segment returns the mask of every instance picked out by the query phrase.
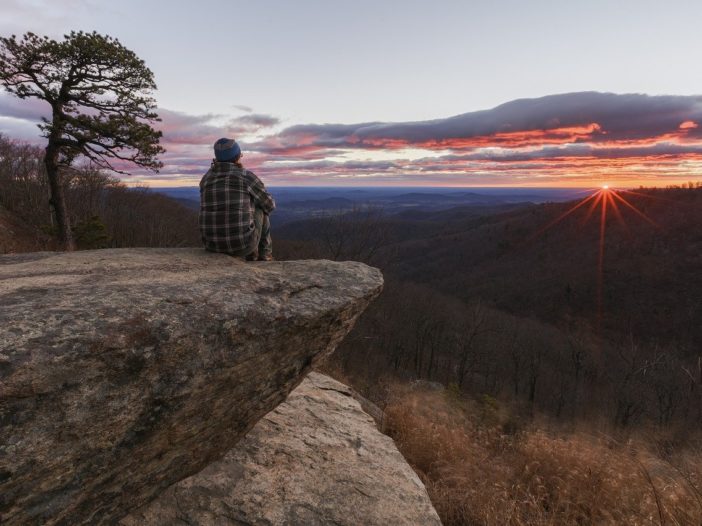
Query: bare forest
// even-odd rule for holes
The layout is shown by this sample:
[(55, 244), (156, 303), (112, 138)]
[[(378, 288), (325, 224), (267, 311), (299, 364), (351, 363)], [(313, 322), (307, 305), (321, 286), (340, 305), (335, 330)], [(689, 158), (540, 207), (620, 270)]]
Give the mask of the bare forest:
[[(197, 230), (197, 215), (172, 199), (144, 188), (129, 188), (118, 179), (88, 164), (62, 170), (61, 176), (66, 192), (66, 201), (74, 236), (79, 249), (132, 247), (136, 246), (151, 247), (199, 246), (199, 236)], [(14, 141), (0, 135), (0, 208), (10, 213), (32, 231), (37, 250), (57, 248), (56, 227), (49, 204), (49, 190), (43, 162), (44, 148)]]

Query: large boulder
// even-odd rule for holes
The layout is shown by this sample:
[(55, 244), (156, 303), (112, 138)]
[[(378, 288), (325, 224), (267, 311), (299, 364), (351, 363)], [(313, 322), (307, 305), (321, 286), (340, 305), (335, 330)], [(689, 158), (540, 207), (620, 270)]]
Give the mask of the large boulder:
[(130, 509), (148, 502), (167, 487), (222, 457), (259, 419), (283, 401), (316, 362), (332, 351), (383, 285), (380, 271), (356, 262), (307, 261), (251, 263), (195, 249), (128, 249), (67, 253), (46, 253), (0, 257), (0, 524), (112, 524)]
[(313, 371), (291, 394), (286, 401), (266, 416), (221, 460), (213, 463), (200, 472), (172, 486), (152, 502), (123, 519), (122, 526), (173, 526), (187, 524), (202, 526), (272, 526), (311, 526), (334, 525), (338, 526), (441, 525), (422, 483), (399, 452), (390, 438), (380, 433), (347, 386)]

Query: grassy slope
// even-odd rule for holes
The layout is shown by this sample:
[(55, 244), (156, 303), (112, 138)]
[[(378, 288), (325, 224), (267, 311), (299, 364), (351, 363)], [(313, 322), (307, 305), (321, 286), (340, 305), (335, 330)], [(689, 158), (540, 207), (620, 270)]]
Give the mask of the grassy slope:
[(507, 410), (488, 398), (480, 402), (467, 401), (454, 392), (403, 385), (393, 387), (385, 413), (385, 432), (393, 437), (401, 451), (425, 483), (433, 502), (446, 526), (471, 524), (500, 525), (586, 525), (653, 524), (702, 525), (702, 453), (690, 448), (672, 453), (661, 446), (666, 443), (661, 435), (623, 439), (596, 433), (592, 428), (566, 432), (545, 422), (533, 422), (527, 427), (515, 427)]

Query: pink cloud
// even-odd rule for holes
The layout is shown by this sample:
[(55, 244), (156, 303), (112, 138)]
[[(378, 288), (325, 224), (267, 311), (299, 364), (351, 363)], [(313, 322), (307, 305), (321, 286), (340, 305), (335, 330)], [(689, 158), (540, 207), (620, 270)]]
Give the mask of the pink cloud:
[[(700, 178), (702, 164), (702, 97), (627, 95), (585, 92), (517, 100), (488, 110), (428, 121), (398, 123), (316, 124), (290, 126), (279, 133), (269, 133), (280, 121), (275, 117), (250, 111), (236, 118), (215, 114), (194, 115), (166, 109), (159, 110), (162, 120), (156, 127), (163, 131), (163, 143), (167, 150), (162, 159), (164, 166), (160, 177), (195, 181), (208, 168), (212, 155), (212, 144), (223, 135), (240, 139), (246, 165), (274, 183), (299, 182), (333, 184), (351, 181), (380, 184), (418, 183), (441, 184), (499, 184), (503, 181), (549, 183), (582, 181), (604, 172), (630, 182), (653, 178)], [(39, 101), (20, 101), (0, 92), (0, 126), (0, 130), (10, 136), (38, 120), (46, 109)], [(384, 160), (336, 160), (340, 157), (362, 157), (365, 150), (371, 158), (380, 150), (386, 153)], [(405, 148), (427, 151), (427, 157), (411, 160), (402, 158)], [(261, 140), (245, 141), (254, 136), (263, 136)]]

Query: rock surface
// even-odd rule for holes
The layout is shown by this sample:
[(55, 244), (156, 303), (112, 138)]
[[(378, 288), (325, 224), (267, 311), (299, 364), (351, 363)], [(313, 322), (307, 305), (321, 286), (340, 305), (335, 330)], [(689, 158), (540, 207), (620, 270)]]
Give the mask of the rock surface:
[(362, 264), (321, 261), (249, 263), (195, 249), (128, 249), (67, 253), (42, 253), (0, 257), (0, 524), (113, 524), (130, 509), (148, 502), (166, 488), (223, 456), (258, 420), (284, 400), (316, 361), (332, 351), (383, 285), (380, 272)]
[(266, 416), (221, 460), (213, 463), (197, 474), (170, 487), (157, 499), (123, 519), (122, 526), (163, 526), (193, 524), (200, 526), (251, 525), (335, 525), (339, 526), (440, 525), (440, 521), (421, 482), (398, 451), (390, 438), (380, 433), (346, 386), (314, 371), (290, 395), (287, 400)]

